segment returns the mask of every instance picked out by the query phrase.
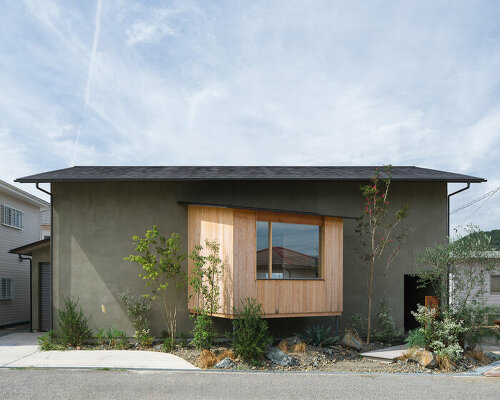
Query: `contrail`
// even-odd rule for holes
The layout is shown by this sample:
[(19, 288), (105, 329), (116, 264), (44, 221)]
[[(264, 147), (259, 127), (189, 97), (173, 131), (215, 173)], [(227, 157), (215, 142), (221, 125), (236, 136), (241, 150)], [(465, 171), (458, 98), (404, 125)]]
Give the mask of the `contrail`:
[(95, 21), (95, 28), (92, 49), (91, 53), (87, 78), (85, 90), (84, 108), (80, 122), (77, 129), (77, 133), (74, 144), (73, 149), (71, 162), (71, 166), (74, 166), (75, 162), (76, 153), (78, 146), (81, 133), (82, 125), (86, 117), (90, 95), (90, 88), (92, 76), (94, 65), (94, 60), (98, 44), (100, 32), (100, 25), (102, 4), (102, 0), (97, 0), (96, 14)]

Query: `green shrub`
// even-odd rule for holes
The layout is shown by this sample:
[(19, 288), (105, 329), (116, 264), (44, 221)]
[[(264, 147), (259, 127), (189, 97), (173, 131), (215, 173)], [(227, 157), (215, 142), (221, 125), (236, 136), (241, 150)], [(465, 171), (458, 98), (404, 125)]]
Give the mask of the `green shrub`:
[(396, 328), (396, 324), (390, 312), (387, 298), (383, 297), (380, 301), (379, 306), (379, 310), (376, 316), (375, 327), (372, 337), (375, 341), (386, 343), (391, 343), (401, 338), (403, 334), (402, 330)]
[(188, 347), (189, 345), (188, 337), (186, 333), (180, 333), (179, 337), (180, 341), (180, 346), (184, 348)]
[(350, 320), (348, 326), (349, 328), (354, 329), (361, 338), (366, 338), (367, 330), (367, 321), (366, 316), (365, 316), (361, 314), (355, 314), (349, 317)]
[(144, 347), (149, 347), (153, 343), (154, 339), (150, 334), (150, 322), (146, 315), (146, 314), (150, 309), (152, 300), (148, 297), (135, 297), (126, 293), (121, 293), (118, 297), (123, 302), (126, 307), (128, 316), (135, 330), (134, 337), (137, 341), (139, 346)]
[(303, 339), (307, 344), (315, 346), (321, 346), (325, 347), (330, 346), (337, 342), (340, 338), (337, 336), (328, 336), (331, 330), (331, 326), (325, 327), (319, 324), (310, 324), (305, 330), (304, 334), (299, 334), (295, 333), (295, 335)]
[(115, 349), (124, 349), (128, 347), (128, 341), (126, 336), (124, 332), (116, 328), (107, 327), (109, 328), (102, 328), (98, 330), (96, 334), (96, 338), (99, 344), (104, 347)]
[(210, 316), (205, 312), (207, 311), (203, 311), (195, 316), (195, 324), (194, 328), (192, 332), (193, 336), (192, 344), (199, 350), (206, 349), (210, 349), (213, 345), (215, 337), (215, 332), (212, 320)]
[(51, 330), (47, 332), (42, 336), (38, 338), (38, 342), (41, 350), (43, 351), (58, 350), (62, 350), (66, 349), (66, 347), (60, 344), (60, 341), (55, 331)]
[(80, 307), (77, 311), (78, 299), (76, 302), (70, 299), (66, 299), (64, 309), (58, 310), (58, 314), (57, 319), (60, 330), (58, 334), (61, 344), (74, 347), (81, 346), (88, 342), (92, 335), (92, 332), (88, 326), (88, 321)]
[(149, 328), (145, 330), (135, 331), (134, 338), (136, 339), (138, 347), (150, 347), (153, 343), (155, 338), (151, 336)]
[(406, 339), (406, 342), (410, 348), (414, 347), (421, 348), (425, 348), (426, 346), (426, 337), (424, 328), (419, 327), (419, 328), (414, 329), (409, 331), (409, 335)]
[(176, 348), (175, 341), (170, 337), (165, 337), (162, 343), (161, 348), (163, 352), (170, 352)]
[[(445, 313), (442, 318), (438, 318), (438, 311), (433, 308), (429, 308), (419, 305), (417, 312), (411, 312), (419, 323), (421, 332), (417, 335), (423, 336), (424, 348), (452, 361), (455, 361), (461, 358), (464, 349), (460, 345), (459, 341), (466, 331), (462, 321), (455, 320), (453, 316)], [(420, 342), (423, 339), (419, 338)]]
[(238, 310), (234, 308), (235, 319), (233, 321), (233, 334), (232, 336), (234, 352), (246, 360), (251, 362), (255, 362), (264, 355), (272, 341), (272, 338), (268, 331), (268, 324), (263, 318), (262, 305), (257, 303), (256, 298), (247, 298), (241, 301), (242, 308)]

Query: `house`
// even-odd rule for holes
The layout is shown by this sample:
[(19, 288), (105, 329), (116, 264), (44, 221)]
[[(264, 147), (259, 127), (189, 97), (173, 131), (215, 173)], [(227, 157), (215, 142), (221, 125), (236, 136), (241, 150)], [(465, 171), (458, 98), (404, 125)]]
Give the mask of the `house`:
[[(218, 323), (223, 329), (234, 316), (233, 310), (245, 297), (254, 297), (261, 304), (273, 330), (297, 329), (315, 317), (326, 323), (340, 316), (342, 325), (351, 314), (367, 312), (366, 268), (359, 255), (360, 240), (355, 228), (363, 207), (360, 185), (368, 182), (377, 167), (101, 167), (80, 166), (19, 178), (18, 183), (49, 183), (52, 198), (51, 291), (52, 313), (63, 306), (65, 297), (77, 298), (95, 327), (115, 326), (133, 333), (124, 308), (117, 298), (118, 294), (125, 291), (141, 295), (148, 290), (138, 277), (139, 267), (122, 259), (134, 251), (132, 235), (142, 235), (155, 224), (164, 236), (179, 233), (186, 254), (208, 239), (220, 242), (220, 255), (226, 266), (220, 283), (221, 295)], [(405, 302), (405, 291), (411, 291), (411, 280), (406, 279), (416, 272), (414, 257), (416, 252), (436, 243), (447, 241), (448, 193), (447, 183), (483, 183), (483, 178), (416, 167), (392, 167), (391, 206), (396, 207), (408, 202), (410, 210), (406, 223), (412, 228), (412, 233), (389, 271), (376, 279), (375, 294), (387, 297), (397, 324), (403, 326), (404, 317), (416, 306), (411, 298)], [(189, 288), (175, 289), (171, 287), (168, 301), (176, 309), (178, 332), (189, 332), (193, 323), (189, 317), (197, 303)], [(164, 329), (158, 305), (154, 305), (151, 314), (154, 335)], [(33, 285), (33, 298), (40, 298), (39, 285)], [(35, 248), (23, 250), (40, 259)], [(190, 260), (185, 266), (186, 273), (193, 267)]]
[(40, 240), (42, 233), (42, 208), (50, 212), (49, 203), (13, 186), (4, 181), (0, 181), (0, 205), (1, 209), (0, 238), (0, 326), (30, 322), (30, 309), (31, 305), (30, 296), (30, 259), (21, 257), (16, 254), (10, 254), (9, 250), (24, 244)]

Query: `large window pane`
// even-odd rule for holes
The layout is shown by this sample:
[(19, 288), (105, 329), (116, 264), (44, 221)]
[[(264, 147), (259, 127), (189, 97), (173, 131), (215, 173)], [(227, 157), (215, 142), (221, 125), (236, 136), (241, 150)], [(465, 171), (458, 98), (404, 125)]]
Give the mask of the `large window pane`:
[(311, 279), (320, 278), (320, 273), (319, 268), (320, 262), (319, 258), (320, 240), (320, 226), (312, 225), (295, 224), (257, 221), (257, 279), (264, 279), (269, 278), (269, 238), (271, 235), (272, 241), (272, 279)]
[(257, 221), (257, 279), (264, 279), (268, 278), (269, 266), (269, 222), (263, 221)]

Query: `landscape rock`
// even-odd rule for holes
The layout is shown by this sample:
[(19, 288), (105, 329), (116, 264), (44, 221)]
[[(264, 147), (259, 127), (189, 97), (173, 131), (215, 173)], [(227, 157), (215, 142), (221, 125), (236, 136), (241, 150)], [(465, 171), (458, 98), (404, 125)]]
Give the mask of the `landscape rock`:
[(216, 364), (214, 368), (222, 369), (231, 368), (235, 366), (235, 364), (232, 359), (228, 358), (224, 358)]
[(351, 349), (358, 351), (358, 352), (362, 350), (362, 344), (358, 337), (357, 337), (353, 334), (350, 332), (346, 332), (346, 333), (342, 339), (341, 344), (342, 346), (346, 348)]
[(285, 339), (287, 341), (288, 345), (292, 347), (302, 342), (303, 342), (303, 340), (297, 336), (292, 336)]
[(296, 359), (295, 359), (282, 351), (276, 347), (270, 347), (266, 354), (266, 357), (274, 363), (283, 366), (291, 366), (296, 364)]
[(412, 353), (411, 359), (416, 362), (420, 364), (421, 366), (425, 368), (432, 369), (437, 367), (437, 361), (435, 356), (433, 353), (423, 349), (421, 349)]

